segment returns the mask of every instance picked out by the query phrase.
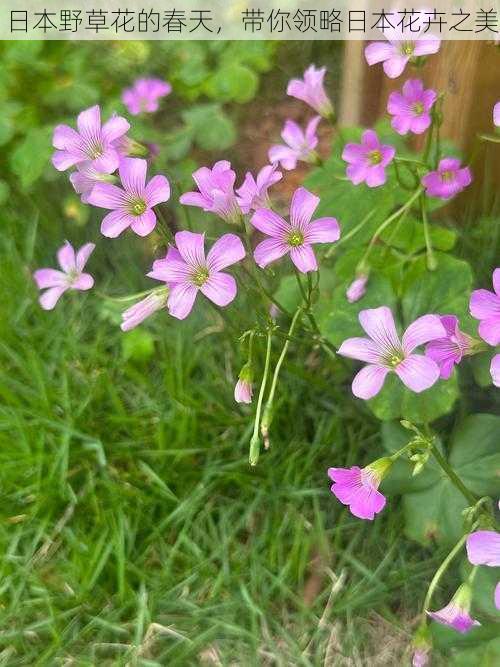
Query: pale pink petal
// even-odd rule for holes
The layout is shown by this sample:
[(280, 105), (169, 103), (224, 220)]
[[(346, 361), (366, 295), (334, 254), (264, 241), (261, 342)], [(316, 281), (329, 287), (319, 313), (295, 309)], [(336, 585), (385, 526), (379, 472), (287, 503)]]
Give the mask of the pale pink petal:
[(263, 241), (257, 245), (254, 251), (254, 257), (255, 261), (261, 268), (265, 268), (270, 263), (282, 257), (289, 252), (290, 246), (278, 239), (270, 238)]
[(93, 160), (93, 164), (96, 170), (100, 171), (104, 173), (113, 173), (119, 166), (120, 160), (120, 156), (116, 149), (108, 147), (103, 155)]
[(389, 371), (387, 368), (377, 365), (370, 364), (361, 369), (354, 378), (352, 384), (352, 391), (355, 396), (362, 399), (367, 400), (372, 398), (379, 393), (384, 383), (386, 375)]
[(169, 283), (182, 283), (187, 282), (192, 272), (191, 268), (182, 258), (176, 248), (171, 247), (168, 251), (166, 258), (160, 260), (156, 260), (153, 264), (152, 271), (147, 274), (149, 277)]
[(352, 143), (347, 143), (344, 147), (342, 154), (342, 159), (349, 163), (358, 163), (365, 158), (366, 150), (363, 145)]
[(484, 289), (480, 289), (472, 292), (470, 300), (470, 312), (473, 317), (477, 319), (484, 319), (500, 317), (500, 297), (492, 292)]
[(209, 210), (211, 206), (211, 200), (207, 199), (205, 196), (198, 192), (186, 192), (180, 196), (179, 201), (182, 205), (196, 206), (204, 209), (205, 210)]
[(74, 249), (70, 243), (68, 241), (58, 250), (57, 255), (58, 262), (62, 270), (66, 273), (76, 270), (76, 261)]
[(91, 254), (95, 248), (95, 243), (87, 243), (81, 247), (78, 251), (76, 255), (76, 267), (79, 272), (81, 272), (85, 266)]
[(101, 130), (100, 107), (96, 105), (81, 112), (77, 118), (77, 124), (79, 133), (86, 138), (94, 138), (100, 136)]
[(51, 159), (53, 165), (56, 169), (60, 171), (64, 171), (70, 167), (74, 165), (87, 159), (82, 152), (81, 156), (72, 152), (64, 151), (55, 151)]
[(145, 159), (135, 158), (123, 158), (120, 163), (119, 172), (121, 182), (126, 191), (130, 192), (138, 196), (143, 197), (145, 188), (147, 168), (147, 162)]
[(395, 47), (390, 42), (384, 41), (379, 41), (371, 43), (365, 47), (365, 58), (370, 66), (384, 61), (392, 57), (395, 52)]
[(392, 354), (401, 347), (391, 310), (386, 305), (378, 308), (362, 310), (358, 316), (361, 325), (370, 338), (374, 341), (381, 352)]
[(287, 120), (282, 130), (281, 135), (286, 144), (295, 149), (301, 149), (301, 148), (305, 141), (305, 137), (302, 130), (298, 124), (291, 120)]
[(290, 209), (290, 218), (292, 227), (296, 227), (305, 232), (313, 214), (317, 207), (320, 201), (319, 197), (318, 197), (303, 187), (299, 187), (294, 193), (292, 199)]
[(94, 284), (94, 278), (90, 274), (86, 273), (81, 273), (71, 284), (71, 288), (84, 291), (92, 288)]
[(490, 367), (490, 372), (494, 386), (500, 387), (500, 354), (496, 354), (492, 359)]
[(170, 185), (168, 179), (162, 175), (155, 175), (146, 186), (145, 191), (146, 201), (148, 206), (153, 207), (160, 203), (168, 201), (170, 197)]
[(312, 271), (316, 271), (318, 267), (316, 258), (313, 250), (311, 246), (303, 243), (303, 245), (290, 248), (290, 256), (294, 264), (300, 272), (305, 273)]
[(198, 290), (193, 284), (185, 282), (187, 283), (176, 284), (170, 291), (167, 302), (167, 306), (170, 314), (180, 320), (185, 319), (191, 311), (195, 301)]
[(340, 237), (340, 228), (336, 219), (328, 217), (324, 217), (315, 220), (308, 225), (305, 236), (305, 241), (308, 243), (328, 243), (337, 241)]
[(494, 593), (494, 602), (496, 609), (500, 610), (500, 582), (496, 585)]
[(204, 234), (200, 234), (187, 231), (176, 232), (175, 239), (176, 246), (185, 262), (193, 267), (198, 267), (205, 264), (204, 239)]
[(354, 185), (358, 185), (366, 179), (369, 171), (369, 167), (363, 163), (358, 163), (356, 164), (349, 164), (346, 169), (346, 173), (349, 179)]
[(396, 78), (400, 76), (404, 70), (409, 59), (407, 56), (398, 55), (394, 55), (383, 63), (383, 67), (384, 71), (389, 78)]
[(354, 499), (350, 502), (350, 510), (353, 515), (359, 518), (367, 520), (373, 520), (376, 514), (380, 512), (385, 507), (386, 499), (384, 495), (375, 488), (362, 487)]
[(152, 232), (156, 225), (156, 216), (153, 210), (149, 209), (139, 216), (132, 216), (131, 229), (138, 235), (142, 237), (146, 236)]
[(474, 565), (486, 565), (492, 567), (500, 567), (500, 533), (492, 530), (478, 530), (469, 535), (466, 542), (467, 556), (470, 563)]
[(298, 151), (283, 145), (274, 145), (269, 150), (268, 155), (270, 162), (279, 162), (285, 170), (295, 170), (298, 158)]
[(478, 330), (479, 334), (484, 341), (493, 346), (500, 345), (500, 316), (495, 316), (497, 317), (482, 320), (479, 325)]
[(200, 291), (215, 304), (219, 306), (226, 306), (236, 297), (237, 291), (237, 287), (235, 279), (230, 275), (222, 272), (218, 272), (211, 275), (205, 283), (200, 287)]
[(60, 150), (67, 150), (69, 151), (74, 150), (79, 151), (81, 146), (81, 137), (74, 129), (66, 125), (59, 125), (55, 127), (53, 135), (53, 146)]
[(251, 224), (257, 229), (263, 233), (274, 238), (283, 239), (291, 230), (291, 225), (280, 216), (270, 209), (258, 209), (253, 215), (251, 219)]
[(350, 358), (373, 364), (376, 363), (380, 363), (382, 359), (380, 352), (376, 344), (369, 338), (356, 337), (348, 339), (343, 342), (338, 350), (337, 354)]
[(500, 299), (500, 268), (496, 268), (493, 272), (492, 278), (493, 286), (495, 292)]
[(88, 202), (95, 206), (113, 210), (124, 208), (126, 205), (126, 195), (123, 189), (110, 183), (96, 183), (88, 197)]
[(493, 112), (493, 120), (494, 124), (498, 127), (500, 127), (500, 102), (499, 102), (494, 105)]
[(429, 388), (439, 379), (440, 373), (439, 366), (431, 359), (423, 355), (415, 354), (411, 354), (396, 366), (394, 370), (398, 376), (407, 387), (414, 392), (419, 393)]
[(402, 340), (402, 346), (405, 354), (410, 354), (415, 348), (432, 340), (445, 337), (447, 335), (446, 330), (441, 321), (440, 317), (436, 315), (424, 315), (413, 322), (407, 329), (403, 335)]
[(110, 142), (114, 141), (122, 136), (130, 129), (130, 125), (126, 119), (120, 116), (114, 115), (102, 126), (102, 134), (106, 141)]
[(421, 37), (416, 40), (414, 47), (414, 57), (422, 56), (434, 54), (438, 52), (440, 47), (441, 41), (439, 38), (433, 35), (427, 35), (429, 36)]
[(245, 249), (241, 240), (236, 234), (225, 234), (214, 243), (207, 256), (207, 266), (211, 272), (218, 272), (227, 267), (241, 260), (245, 257)]
[(33, 274), (33, 277), (39, 289), (58, 286), (67, 285), (67, 275), (61, 271), (49, 268), (36, 270)]
[(41, 306), (44, 310), (51, 310), (54, 308), (62, 294), (68, 289), (68, 285), (64, 286), (60, 286), (52, 287), (48, 289), (39, 297), (39, 302)]
[(311, 151), (317, 145), (318, 141), (316, 134), (317, 128), (321, 120), (321, 116), (314, 116), (308, 123), (306, 127), (305, 134), (306, 143)]
[(386, 174), (385, 169), (383, 165), (370, 166), (366, 171), (366, 176), (365, 180), (367, 185), (370, 187), (378, 187), (382, 185), (386, 182)]
[(100, 230), (103, 235), (109, 238), (117, 238), (126, 228), (130, 226), (133, 220), (133, 216), (121, 210), (114, 210), (106, 215), (102, 221)]

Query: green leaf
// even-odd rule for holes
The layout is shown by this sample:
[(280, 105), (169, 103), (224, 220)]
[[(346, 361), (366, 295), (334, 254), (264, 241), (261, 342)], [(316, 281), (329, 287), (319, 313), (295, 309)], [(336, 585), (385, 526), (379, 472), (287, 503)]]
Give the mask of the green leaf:
[(142, 329), (136, 329), (126, 333), (122, 338), (122, 355), (124, 359), (136, 362), (147, 362), (154, 354), (154, 338), (149, 332)]
[(217, 70), (208, 80), (206, 86), (206, 93), (211, 97), (223, 102), (234, 101), (240, 103), (244, 103), (253, 99), (256, 93), (258, 86), (258, 78), (256, 74), (246, 66), (237, 63), (233, 63)]
[(39, 178), (46, 168), (50, 168), (50, 157), (52, 150), (51, 144), (52, 128), (32, 128), (28, 132), (25, 138), (15, 149), (11, 155), (10, 162), (12, 170), (19, 178), (23, 188), (27, 188)]
[(453, 655), (449, 663), (450, 667), (497, 667), (500, 663), (500, 637), (487, 642), (483, 641), (476, 646), (471, 647), (464, 649)]
[(236, 140), (236, 130), (232, 121), (217, 104), (205, 104), (193, 107), (182, 114), (183, 119), (190, 130), (195, 141), (200, 148), (207, 150), (224, 150), (231, 146)]
[[(383, 232), (380, 237), (384, 242), (409, 254), (414, 254), (422, 250), (426, 247), (423, 225), (421, 222), (413, 218), (408, 217), (400, 224), (396, 223)], [(432, 245), (435, 250), (448, 251), (452, 249), (455, 244), (457, 236), (456, 231), (437, 225), (432, 225), (429, 230)]]

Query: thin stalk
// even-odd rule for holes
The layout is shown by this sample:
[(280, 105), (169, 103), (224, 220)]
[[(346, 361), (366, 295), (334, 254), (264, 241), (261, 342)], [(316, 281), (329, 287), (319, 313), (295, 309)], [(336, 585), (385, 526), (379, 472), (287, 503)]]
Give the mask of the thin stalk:
[(468, 534), (462, 535), (462, 537), (444, 560), (436, 572), (430, 584), (425, 597), (422, 609), (422, 614), (424, 614), (429, 608), (432, 596), (442, 576), (461, 549), (467, 538)]
[(334, 245), (325, 253), (324, 258), (327, 259), (337, 250), (339, 246), (346, 242), (358, 233), (369, 221), (373, 217), (377, 211), (377, 209), (372, 209), (352, 230), (340, 238), (338, 242)]
[(427, 262), (427, 266), (430, 271), (434, 271), (437, 267), (437, 261), (433, 251), (432, 242), (430, 236), (428, 219), (427, 215), (425, 195), (423, 193), (420, 198), (420, 206), (423, 224), (425, 242), (426, 244)]
[(161, 233), (164, 237), (168, 244), (174, 241), (173, 235), (163, 215), (159, 206), (154, 208), (155, 215), (156, 213), (158, 220), (158, 227)]
[(430, 440), (430, 448), (433, 455), (437, 462), (449, 478), (454, 485), (462, 494), (471, 505), (475, 505), (478, 499), (465, 485), (461, 480), (433, 442)]
[(250, 443), (249, 458), (249, 462), (251, 466), (257, 465), (260, 452), (259, 428), (263, 401), (269, 372), (271, 351), (272, 333), (271, 329), (268, 329), (267, 336), (266, 354), (265, 361), (264, 371), (259, 393), (255, 417), (254, 427), (252, 437)]

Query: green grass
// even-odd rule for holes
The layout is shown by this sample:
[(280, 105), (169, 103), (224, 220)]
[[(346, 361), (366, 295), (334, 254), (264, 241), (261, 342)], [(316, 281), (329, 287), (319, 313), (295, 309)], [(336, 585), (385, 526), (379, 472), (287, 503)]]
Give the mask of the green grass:
[[(154, 336), (154, 353), (146, 359), (130, 358), (116, 323), (116, 309), (105, 307), (91, 294), (66, 295), (52, 314), (39, 310), (29, 272), (52, 261), (54, 248), (44, 238), (56, 235), (49, 219), (31, 219), (19, 228), (8, 215), (2, 226), (0, 270), (2, 317), (0, 325), (0, 466), (2, 478), (0, 664), (12, 666), (40, 664), (117, 665), (259, 664), (296, 665), (334, 664), (343, 654), (363, 664), (397, 664), (409, 639), (409, 621), (417, 614), (424, 586), (438, 561), (439, 553), (426, 553), (405, 541), (400, 511), (385, 512), (373, 526), (354, 519), (329, 496), (326, 467), (372, 459), (380, 450), (376, 422), (331, 384), (332, 364), (322, 353), (293, 345), (279, 388), (279, 410), (271, 430), (272, 450), (263, 453), (256, 470), (247, 466), (248, 444), (252, 425), (251, 410), (234, 405), (231, 389), (242, 361), (237, 344), (215, 312), (198, 303), (196, 315), (179, 324), (162, 312), (143, 328)], [(135, 253), (125, 243), (103, 242), (93, 262), (99, 281), (133, 291), (143, 288), (141, 275), (147, 251), (137, 243)], [(76, 242), (76, 230), (64, 230)]]

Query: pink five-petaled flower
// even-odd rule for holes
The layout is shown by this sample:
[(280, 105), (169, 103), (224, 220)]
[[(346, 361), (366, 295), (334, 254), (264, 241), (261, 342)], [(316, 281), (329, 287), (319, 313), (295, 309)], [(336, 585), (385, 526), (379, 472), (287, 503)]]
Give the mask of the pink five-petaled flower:
[(416, 134), (420, 134), (427, 130), (431, 123), (431, 118), (430, 111), (436, 100), (437, 96), (436, 92), (431, 89), (424, 89), (423, 82), (418, 79), (411, 79), (405, 82), (401, 92), (397, 91), (392, 92), (389, 96), (387, 108), (388, 113), (393, 116), (391, 123), (394, 130), (403, 136), (409, 132)]
[(385, 169), (395, 156), (395, 148), (390, 145), (383, 145), (381, 144), (375, 131), (371, 130), (366, 130), (362, 136), (361, 144), (347, 143), (344, 148), (342, 155), (342, 159), (348, 163), (346, 171), (347, 176), (355, 186), (365, 181), (369, 187), (376, 187), (382, 185), (386, 182), (386, 176)]
[(354, 378), (352, 385), (353, 394), (359, 398), (367, 400), (375, 396), (380, 391), (389, 372), (395, 372), (402, 381), (410, 390), (419, 393), (429, 388), (438, 380), (440, 372), (438, 365), (430, 358), (413, 352), (417, 347), (434, 339), (443, 338), (447, 333), (438, 315), (425, 315), (417, 319), (406, 329), (400, 342), (391, 310), (386, 305), (378, 308), (363, 310), (359, 313), (359, 322), (370, 338), (351, 338), (344, 341), (338, 351), (340, 355), (366, 362), (369, 364), (361, 369)]
[(254, 259), (261, 268), (289, 253), (292, 261), (299, 271), (304, 273), (317, 270), (317, 261), (311, 245), (317, 243), (328, 243), (337, 241), (340, 236), (340, 229), (337, 220), (331, 217), (321, 218), (311, 221), (312, 216), (319, 203), (319, 198), (301, 186), (293, 194), (290, 209), (290, 222), (286, 221), (270, 209), (258, 209), (251, 218), (251, 224), (260, 231), (270, 237), (257, 245), (254, 252)]
[(500, 344), (500, 268), (496, 268), (493, 272), (492, 280), (493, 284), (494, 292), (483, 289), (473, 291), (470, 299), (469, 308), (471, 315), (476, 319), (480, 320), (478, 331), (481, 338), (489, 344), (495, 346)]
[(427, 614), (436, 621), (443, 625), (450, 627), (463, 634), (468, 633), (474, 626), (478, 626), (481, 624), (470, 615), (471, 592), (470, 585), (466, 583), (461, 585), (449, 603), (443, 608), (435, 612), (427, 611)]
[(256, 210), (260, 208), (269, 208), (270, 204), (268, 196), (268, 189), (282, 179), (282, 172), (277, 171), (277, 164), (267, 165), (260, 170), (255, 179), (251, 173), (247, 172), (243, 183), (236, 191), (238, 204), (241, 210), (244, 214), (248, 214), (252, 210)]
[(366, 292), (366, 286), (368, 279), (368, 275), (362, 274), (355, 278), (355, 280), (351, 283), (346, 291), (346, 297), (349, 303), (355, 303), (363, 297)]
[(240, 214), (234, 190), (236, 175), (228, 161), (223, 160), (215, 163), (212, 168), (202, 167), (192, 174), (200, 192), (188, 192), (180, 196), (180, 204), (201, 207), (204, 211), (214, 213), (228, 222), (235, 222)]
[(500, 101), (494, 105), (493, 110), (493, 122), (495, 126), (500, 127)]
[(154, 176), (146, 185), (147, 160), (138, 158), (123, 158), (120, 163), (119, 170), (120, 178), (123, 188), (109, 183), (97, 183), (88, 197), (88, 202), (92, 205), (112, 210), (104, 218), (101, 225), (101, 233), (105, 236), (116, 239), (127, 227), (131, 227), (134, 232), (140, 236), (145, 236), (153, 230), (156, 224), (156, 216), (153, 210), (154, 206), (169, 199), (170, 195), (170, 187), (167, 178), (161, 175)]
[(170, 94), (172, 87), (169, 83), (157, 78), (142, 78), (135, 81), (132, 87), (125, 89), (122, 95), (122, 101), (132, 115), (137, 115), (143, 112), (156, 112), (159, 107), (159, 99)]
[(169, 287), (167, 306), (170, 314), (178, 319), (185, 319), (189, 314), (199, 291), (218, 306), (227, 306), (236, 297), (237, 287), (235, 279), (221, 270), (245, 258), (245, 250), (239, 237), (233, 234), (225, 234), (216, 241), (205, 258), (204, 235), (182, 230), (175, 235), (176, 247), (170, 247), (165, 259), (154, 261), (153, 270), (148, 275), (153, 278), (165, 281)]
[(471, 353), (473, 345), (473, 339), (459, 329), (459, 322), (457, 317), (452, 315), (441, 316), (441, 322), (446, 332), (446, 337), (432, 340), (427, 344), (425, 352), (427, 356), (434, 360), (438, 365), (440, 369), (440, 377), (443, 379), (449, 379), (452, 373), (455, 364), (459, 365), (463, 356)]
[(40, 269), (34, 272), (33, 277), (39, 289), (49, 288), (40, 296), (39, 303), (44, 310), (52, 310), (63, 293), (69, 289), (82, 290), (90, 290), (94, 284), (94, 279), (90, 274), (82, 272), (95, 246), (92, 242), (82, 246), (75, 255), (74, 247), (67, 241), (61, 248), (57, 252), (58, 261), (62, 271), (49, 268)]
[(343, 468), (328, 468), (328, 475), (334, 483), (331, 487), (331, 491), (341, 503), (348, 505), (352, 514), (358, 518), (372, 520), (384, 507), (386, 503), (386, 498), (378, 489), (380, 482), (392, 463), (389, 458), (382, 458), (362, 469), (356, 466), (349, 469)]
[(413, 58), (427, 55), (434, 54), (440, 49), (440, 39), (432, 35), (414, 34), (408, 31), (406, 35), (399, 33), (399, 39), (396, 29), (394, 33), (387, 31), (384, 33), (390, 37), (385, 41), (379, 41), (373, 42), (366, 46), (365, 51), (365, 56), (368, 64), (373, 65), (383, 61), (383, 69), (387, 76), (391, 78), (396, 78), (400, 76), (404, 70), (408, 62)]
[(327, 118), (333, 115), (333, 107), (331, 102), (325, 91), (323, 82), (327, 67), (317, 68), (312, 64), (305, 70), (303, 79), (292, 79), (288, 84), (287, 91), (287, 95), (294, 97), (306, 103), (322, 116)]
[(311, 162), (315, 162), (317, 158), (315, 149), (318, 144), (318, 139), (316, 131), (322, 116), (315, 116), (307, 124), (305, 131), (296, 123), (290, 119), (286, 121), (282, 131), (281, 136), (286, 145), (275, 145), (270, 148), (268, 153), (269, 161), (273, 163), (279, 162), (285, 170), (294, 170), (298, 161)]
[[(466, 544), (467, 554), (469, 562), (474, 565), (484, 565), (492, 567), (500, 567), (500, 533), (490, 530), (480, 530), (472, 533), (468, 536)], [(495, 588), (494, 598), (495, 606), (500, 610), (500, 581)]]
[(57, 170), (63, 171), (75, 165), (85, 162), (90, 162), (93, 168), (100, 172), (111, 173), (118, 168), (120, 156), (116, 142), (127, 133), (130, 126), (124, 117), (113, 115), (105, 124), (101, 125), (100, 107), (96, 105), (81, 112), (77, 118), (78, 131), (66, 125), (57, 125), (53, 134), (53, 146), (57, 149), (52, 158), (52, 163)]
[(426, 195), (446, 200), (451, 198), (460, 192), (472, 182), (472, 175), (469, 167), (461, 167), (460, 159), (447, 157), (440, 160), (437, 170), (427, 173), (422, 179), (422, 183), (425, 188)]

